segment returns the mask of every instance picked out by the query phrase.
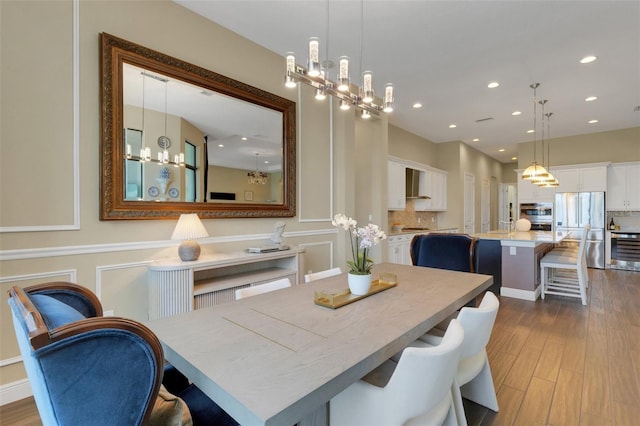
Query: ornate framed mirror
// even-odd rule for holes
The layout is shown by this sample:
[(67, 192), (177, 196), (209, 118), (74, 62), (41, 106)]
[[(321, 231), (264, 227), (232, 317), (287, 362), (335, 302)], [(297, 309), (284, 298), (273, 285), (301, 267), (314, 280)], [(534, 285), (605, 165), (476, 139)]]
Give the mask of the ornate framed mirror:
[(138, 219), (175, 219), (182, 213), (195, 213), (204, 218), (295, 217), (296, 129), (295, 102), (286, 99), (189, 63), (105, 33), (101, 33), (101, 199), (100, 220)]

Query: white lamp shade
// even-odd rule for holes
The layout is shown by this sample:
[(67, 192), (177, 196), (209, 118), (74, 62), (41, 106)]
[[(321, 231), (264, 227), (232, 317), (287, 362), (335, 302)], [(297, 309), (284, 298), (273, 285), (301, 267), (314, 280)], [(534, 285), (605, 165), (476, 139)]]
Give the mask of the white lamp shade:
[(209, 236), (204, 226), (200, 220), (197, 214), (193, 213), (194, 214), (181, 214), (181, 215), (175, 228), (171, 238), (173, 240), (191, 240), (200, 238), (204, 238)]

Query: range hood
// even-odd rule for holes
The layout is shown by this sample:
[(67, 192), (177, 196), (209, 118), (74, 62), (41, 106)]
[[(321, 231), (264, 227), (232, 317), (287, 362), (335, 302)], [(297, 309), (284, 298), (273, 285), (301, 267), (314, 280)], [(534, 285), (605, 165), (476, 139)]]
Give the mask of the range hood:
[(431, 199), (431, 197), (424, 195), (421, 196), (419, 193), (420, 177), (420, 171), (415, 169), (406, 168), (406, 199)]

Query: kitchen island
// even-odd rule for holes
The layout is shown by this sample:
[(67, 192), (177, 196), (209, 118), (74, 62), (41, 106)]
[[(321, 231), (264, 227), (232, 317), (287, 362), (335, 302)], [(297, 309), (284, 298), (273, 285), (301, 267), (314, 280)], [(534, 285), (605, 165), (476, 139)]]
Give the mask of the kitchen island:
[(471, 234), (480, 240), (480, 244), (493, 245), (501, 244), (501, 281), (500, 296), (510, 297), (533, 301), (537, 299), (540, 293), (540, 259), (558, 243), (568, 236), (568, 232), (535, 231), (521, 232), (515, 231), (498, 230), (485, 233)]

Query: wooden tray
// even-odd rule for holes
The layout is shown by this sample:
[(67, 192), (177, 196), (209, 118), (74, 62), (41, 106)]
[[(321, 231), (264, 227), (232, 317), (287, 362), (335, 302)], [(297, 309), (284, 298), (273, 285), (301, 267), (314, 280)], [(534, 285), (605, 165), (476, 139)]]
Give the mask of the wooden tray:
[(349, 304), (383, 291), (387, 290), (393, 287), (397, 286), (397, 282), (386, 282), (379, 279), (372, 281), (370, 289), (368, 293), (363, 295), (353, 295), (348, 288), (344, 290), (333, 293), (318, 291), (315, 292), (314, 303), (318, 305), (334, 309), (336, 309)]

